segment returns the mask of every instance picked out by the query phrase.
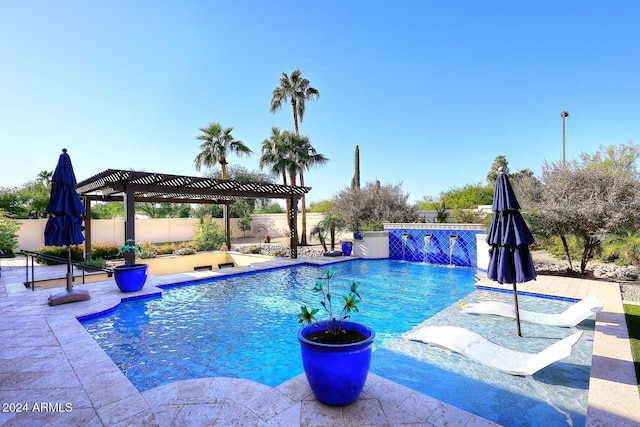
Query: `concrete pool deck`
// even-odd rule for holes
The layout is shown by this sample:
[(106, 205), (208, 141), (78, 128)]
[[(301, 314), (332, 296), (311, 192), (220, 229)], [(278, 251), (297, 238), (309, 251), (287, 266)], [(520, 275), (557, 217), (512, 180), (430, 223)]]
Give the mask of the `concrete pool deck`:
[[(176, 382), (140, 393), (75, 318), (109, 309), (123, 298), (160, 292), (156, 285), (306, 262), (320, 264), (337, 261), (329, 258), (301, 258), (294, 260), (279, 258), (260, 265), (204, 272), (151, 277), (141, 292), (130, 294), (120, 293), (113, 280), (76, 286), (90, 291), (91, 300), (52, 307), (47, 305), (47, 297), (61, 289), (31, 290), (24, 287), (25, 270), (24, 261), (1, 259), (0, 302), (0, 425), (126, 426), (131, 425), (184, 426), (207, 425), (303, 426), (430, 426), (449, 425), (488, 426), (494, 423), (372, 374), (368, 379), (360, 399), (352, 405), (342, 408), (333, 408), (320, 404), (314, 399), (303, 374), (274, 388), (246, 380), (225, 378), (207, 378)], [(605, 303), (604, 309), (596, 318), (586, 426), (621, 425), (640, 425), (640, 400), (618, 284), (550, 276), (539, 276), (538, 280), (517, 286), (519, 291), (581, 299), (593, 293)], [(57, 276), (66, 266), (36, 267), (36, 277)], [(483, 278), (477, 285), (495, 287), (504, 287)]]

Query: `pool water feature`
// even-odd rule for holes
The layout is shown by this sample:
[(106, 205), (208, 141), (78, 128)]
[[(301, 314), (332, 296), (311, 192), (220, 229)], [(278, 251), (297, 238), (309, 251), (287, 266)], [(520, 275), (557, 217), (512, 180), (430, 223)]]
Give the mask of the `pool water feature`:
[[(221, 278), (204, 283), (166, 288), (161, 298), (128, 301), (106, 316), (83, 321), (84, 326), (137, 388), (142, 391), (178, 380), (214, 376), (246, 378), (271, 386), (276, 386), (303, 372), (296, 335), (299, 328), (298, 315), (301, 305), (320, 308), (320, 296), (312, 291), (314, 284), (327, 268), (307, 265)], [(376, 332), (374, 352), (427, 318), (474, 290), (474, 269), (453, 269), (418, 263), (404, 263), (387, 260), (355, 260), (332, 265), (338, 270), (331, 286), (339, 286), (343, 292), (351, 280), (357, 280), (363, 301), (359, 304), (360, 312), (353, 315), (350, 319), (371, 326)]]

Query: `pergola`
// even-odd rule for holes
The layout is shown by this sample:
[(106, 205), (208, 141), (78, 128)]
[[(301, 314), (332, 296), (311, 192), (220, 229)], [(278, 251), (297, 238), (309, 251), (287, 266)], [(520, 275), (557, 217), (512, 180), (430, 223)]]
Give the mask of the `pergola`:
[(126, 170), (108, 169), (76, 184), (76, 189), (85, 206), (85, 244), (87, 254), (91, 252), (91, 201), (123, 201), (125, 208), (125, 241), (131, 239), (135, 240), (135, 227), (134, 202), (152, 202), (223, 204), (225, 241), (228, 248), (231, 248), (229, 209), (236, 200), (261, 198), (289, 200), (291, 208), (289, 214), (291, 258), (297, 258), (297, 200), (310, 191), (312, 187), (303, 187), (264, 183), (218, 179)]

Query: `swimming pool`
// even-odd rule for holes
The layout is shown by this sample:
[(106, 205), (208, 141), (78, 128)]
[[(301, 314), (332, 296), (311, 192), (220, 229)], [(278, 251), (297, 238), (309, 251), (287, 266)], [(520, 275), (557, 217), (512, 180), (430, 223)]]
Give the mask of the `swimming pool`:
[[(340, 282), (354, 279), (359, 282), (364, 300), (353, 319), (372, 326), (377, 333), (371, 365), (371, 372), (447, 403), (503, 425), (515, 426), (554, 425), (585, 426), (593, 338), (593, 318), (577, 326), (585, 332), (583, 339), (571, 356), (540, 371), (532, 377), (514, 377), (476, 363), (455, 353), (401, 338), (403, 333), (421, 324), (457, 325), (470, 329), (506, 347), (525, 352), (536, 352), (576, 330), (522, 323), (523, 338), (517, 337), (513, 320), (490, 316), (465, 315), (460, 310), (460, 301), (469, 303), (487, 299), (512, 302), (511, 294), (474, 289), (475, 270), (387, 260), (356, 260), (334, 265)], [(276, 386), (303, 372), (296, 334), (299, 327), (297, 313), (301, 304), (317, 304), (317, 296), (311, 291), (313, 283), (328, 267), (305, 266), (224, 277), (208, 282), (165, 288), (162, 297), (125, 302), (110, 314), (81, 322), (117, 365), (140, 391), (183, 379), (217, 376), (246, 378), (271, 386)], [(570, 303), (522, 295), (520, 299), (520, 308), (542, 312), (562, 312)]]
[[(204, 283), (166, 288), (161, 298), (128, 301), (106, 316), (84, 321), (83, 325), (136, 387), (142, 391), (178, 380), (214, 376), (246, 378), (274, 387), (303, 372), (296, 333), (299, 327), (297, 314), (301, 304), (318, 307), (319, 297), (312, 292), (313, 284), (328, 267), (304, 266), (286, 268), (222, 278)], [(335, 283), (357, 280), (363, 300), (359, 310), (351, 319), (371, 326), (376, 332), (374, 351), (471, 292), (474, 287), (474, 270), (386, 260), (356, 260), (332, 265), (337, 269)]]

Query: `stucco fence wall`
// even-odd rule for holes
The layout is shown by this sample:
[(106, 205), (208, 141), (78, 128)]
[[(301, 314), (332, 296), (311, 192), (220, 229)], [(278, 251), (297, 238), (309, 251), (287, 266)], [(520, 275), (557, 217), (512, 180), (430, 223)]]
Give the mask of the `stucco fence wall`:
[[(195, 232), (195, 225), (200, 221), (196, 218), (164, 218), (160, 219), (135, 219), (136, 238), (138, 242), (148, 241), (153, 243), (166, 242), (188, 241), (192, 239)], [(101, 220), (91, 219), (92, 243), (115, 243), (121, 246), (124, 242), (124, 220), (120, 218)], [(35, 250), (44, 245), (44, 231), (47, 219), (20, 220), (21, 227), (18, 233), (19, 249), (28, 250)], [(279, 237), (288, 236), (287, 218), (286, 214), (265, 214), (263, 215), (252, 215), (251, 230), (245, 232), (247, 237), (256, 236), (258, 225), (262, 225), (270, 237)], [(314, 225), (323, 219), (323, 213), (307, 213), (307, 236), (310, 243), (317, 243), (310, 238), (309, 234)], [(237, 226), (238, 220), (232, 217), (231, 221), (232, 235), (235, 238), (246, 235)], [(302, 229), (302, 217), (298, 213), (298, 232)], [(220, 226), (224, 226), (223, 219), (215, 219)]]

